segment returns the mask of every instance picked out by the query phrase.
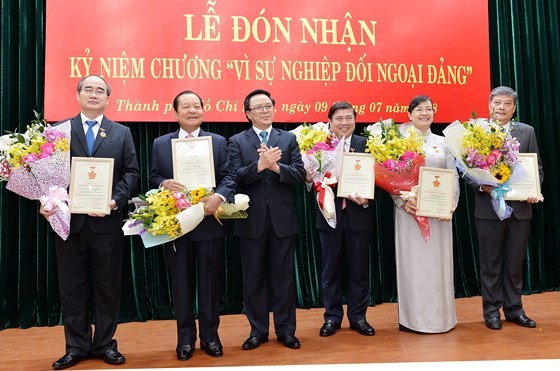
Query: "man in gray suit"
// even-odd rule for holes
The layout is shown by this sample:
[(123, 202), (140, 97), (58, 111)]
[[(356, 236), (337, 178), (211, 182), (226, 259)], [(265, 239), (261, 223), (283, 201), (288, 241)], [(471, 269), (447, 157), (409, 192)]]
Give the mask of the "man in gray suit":
[[(501, 221), (492, 207), (490, 194), (494, 188), (486, 185), (475, 188), (475, 223), (478, 235), (482, 297), (483, 301), (483, 314), (486, 326), (491, 329), (500, 330), (502, 326), (499, 309), (503, 308), (504, 315), (507, 320), (524, 327), (536, 327), (536, 322), (526, 316), (522, 306), (522, 271), (529, 233), (532, 214), (532, 203), (542, 202), (542, 197), (530, 197), (526, 202), (516, 201), (507, 202), (513, 210), (510, 217)], [(512, 121), (518, 99), (517, 93), (509, 87), (500, 86), (491, 91), (489, 102), (489, 108), (493, 119), (519, 141), (519, 153), (539, 153), (534, 128), (526, 124)], [(541, 183), (543, 179), (543, 170), (539, 155), (538, 165), (540, 179)]]
[(258, 89), (248, 94), (244, 102), (244, 111), (252, 127), (230, 138), (229, 145), (230, 163), (237, 176), (238, 192), (250, 196), (250, 204), (247, 219), (236, 220), (234, 233), (239, 239), (241, 253), (243, 274), (244, 308), (251, 326), (251, 334), (241, 347), (246, 350), (255, 349), (268, 340), (269, 328), (269, 291), (268, 280), (269, 274), (272, 294), (272, 305), (274, 313), (274, 323), (277, 340), (289, 348), (300, 348), (300, 341), (295, 337), (296, 323), (296, 305), (294, 263), (294, 247), (298, 230), (293, 189), (294, 184), (303, 183), (305, 179), (305, 171), (295, 135), (272, 127), (275, 102), (268, 91)]
[[(122, 223), (124, 218), (123, 211), (136, 187), (140, 174), (134, 144), (129, 128), (108, 119), (104, 114), (111, 91), (109, 86), (104, 79), (96, 75), (89, 75), (80, 80), (77, 87), (77, 97), (81, 112), (70, 120), (71, 126), (71, 138), (70, 151), (71, 157), (114, 158), (112, 193), (112, 199), (109, 203), (110, 214), (72, 214), (69, 237), (65, 240), (55, 235), (59, 289), (63, 315), (66, 344), (66, 354), (51, 365), (55, 369), (62, 369), (70, 367), (92, 356), (101, 359), (110, 364), (117, 365), (125, 362), (125, 358), (117, 349), (117, 342), (113, 337), (116, 331), (120, 312), (123, 242)], [(92, 333), (89, 311), (92, 302), (95, 321), (95, 333)], [(48, 219), (56, 210), (47, 211), (41, 206), (40, 213)]]

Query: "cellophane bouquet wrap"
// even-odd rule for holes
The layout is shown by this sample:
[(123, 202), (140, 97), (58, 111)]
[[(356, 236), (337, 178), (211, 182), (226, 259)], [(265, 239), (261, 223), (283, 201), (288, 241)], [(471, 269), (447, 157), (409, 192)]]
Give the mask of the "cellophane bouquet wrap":
[[(375, 160), (375, 183), (390, 194), (399, 196), (403, 198), (413, 197), (418, 183), (420, 167), (425, 166), (425, 154), (423, 148), (423, 139), (412, 124), (404, 136), (392, 119), (387, 119), (369, 126), (365, 130), (367, 138), (366, 152), (371, 153)], [(414, 216), (424, 240), (428, 242), (430, 235), (429, 218), (421, 216)]]
[(39, 113), (35, 112), (35, 119), (31, 122), (24, 133), (13, 132), (0, 137), (0, 181), (7, 181), (6, 189), (31, 200), (39, 200), (47, 211), (56, 210), (54, 214), (48, 218), (50, 224), (54, 231), (64, 240), (68, 238), (70, 227), (70, 211), (68, 205), (69, 201), (67, 191), (70, 181), (70, 121), (65, 122), (54, 127), (41, 118)]
[(337, 223), (335, 205), (335, 196), (333, 189), (337, 183), (337, 177), (339, 176), (343, 150), (344, 150), (344, 141), (341, 141), (329, 131), (327, 123), (320, 122), (312, 125), (304, 124), (293, 130), (292, 131), (296, 136), (301, 153), (305, 168), (313, 173), (312, 186), (316, 194), (316, 199), (319, 210), (331, 228), (335, 228)]
[(456, 164), (461, 174), (469, 179), (476, 185), (487, 185), (496, 187), (491, 193), (493, 209), (501, 220), (509, 218), (512, 211), (511, 207), (505, 203), (504, 197), (511, 189), (509, 183), (525, 179), (527, 175), (522, 166), (516, 166), (518, 162), (519, 146), (517, 139), (511, 136), (511, 130), (515, 123), (511, 123), (508, 130), (504, 130), (497, 122), (483, 118), (473, 119), (466, 121), (453, 121), (443, 132), (448, 146), (456, 158)]
[[(172, 241), (195, 229), (205, 217), (204, 201), (213, 194), (213, 189), (201, 187), (193, 190), (173, 191), (162, 189), (150, 190), (146, 194), (132, 199), (130, 203), (135, 204), (135, 209), (131, 212), (122, 229), (125, 235), (140, 235), (146, 248)], [(222, 219), (239, 219), (248, 217), (246, 211), (249, 206), (249, 196), (238, 193), (235, 197), (235, 203), (223, 203), (214, 215), (218, 222)]]

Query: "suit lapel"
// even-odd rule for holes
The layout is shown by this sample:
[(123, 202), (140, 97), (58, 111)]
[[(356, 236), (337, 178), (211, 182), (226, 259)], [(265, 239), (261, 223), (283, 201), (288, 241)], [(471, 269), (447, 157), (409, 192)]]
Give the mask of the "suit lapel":
[(75, 147), (77, 142), (82, 147), (82, 151), (78, 151), (88, 155), (87, 145), (86, 142), (85, 133), (83, 128), (83, 124), (81, 120), (81, 116), (79, 115), (71, 119), (71, 142), (73, 141)]
[(260, 148), (260, 144), (261, 144), (260, 140), (257, 135), (253, 128), (251, 128), (247, 130), (246, 129), (245, 136), (247, 139), (255, 148), (256, 149)]
[[(94, 155), (97, 150), (103, 142), (109, 135), (110, 130), (112, 126), (109, 121), (104, 115), (103, 118), (95, 140), (94, 145), (92, 152), (92, 156)], [(85, 140), (85, 136), (84, 134), (84, 138)]]

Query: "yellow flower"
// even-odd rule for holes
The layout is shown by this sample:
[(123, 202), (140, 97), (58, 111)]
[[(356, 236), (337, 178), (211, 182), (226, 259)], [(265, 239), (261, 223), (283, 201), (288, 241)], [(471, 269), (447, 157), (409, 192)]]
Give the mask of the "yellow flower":
[(381, 134), (368, 134), (366, 146), (366, 151), (372, 154), (376, 162), (381, 164), (388, 160), (398, 160), (406, 151), (422, 154), (424, 154), (423, 147), (423, 139), (413, 127), (409, 128), (407, 135), (403, 137), (395, 123), (392, 121), (389, 123), (382, 123), (383, 126)]
[(63, 138), (56, 141), (54, 143), (55, 150), (63, 151), (69, 151), (70, 147), (69, 146), (68, 140), (67, 138)]
[(305, 152), (313, 148), (317, 143), (321, 142), (325, 142), (329, 136), (328, 130), (319, 129), (307, 124), (303, 124), (302, 128), (296, 136), (300, 151)]

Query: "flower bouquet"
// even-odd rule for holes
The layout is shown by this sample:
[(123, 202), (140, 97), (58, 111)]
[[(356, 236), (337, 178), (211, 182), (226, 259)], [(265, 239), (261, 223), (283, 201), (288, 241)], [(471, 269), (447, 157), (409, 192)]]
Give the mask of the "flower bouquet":
[(53, 229), (62, 239), (66, 240), (69, 234), (70, 220), (70, 212), (67, 203), (69, 201), (67, 191), (70, 181), (70, 125), (69, 121), (53, 127), (40, 117), (40, 114), (34, 111), (36, 119), (32, 121), (24, 134), (15, 132), (0, 137), (0, 181), (7, 181), (7, 189), (19, 195), (32, 200), (40, 200), (45, 210), (49, 211), (56, 207), (56, 213), (49, 217), (49, 223)]
[[(174, 240), (195, 229), (205, 217), (204, 201), (214, 192), (211, 188), (200, 188), (178, 192), (173, 192), (165, 189), (151, 190), (131, 201), (135, 206), (135, 210), (129, 213), (129, 217), (122, 228), (125, 235), (132, 235), (139, 234), (145, 247), (150, 247), (158, 245)], [(246, 195), (238, 194), (235, 198), (235, 204), (223, 203), (214, 216), (217, 220), (221, 219), (246, 218), (249, 199)]]
[[(367, 138), (366, 151), (372, 154), (375, 159), (375, 183), (390, 194), (399, 196), (405, 200), (415, 196), (416, 187), (418, 183), (420, 167), (425, 165), (425, 155), (423, 149), (423, 139), (411, 124), (405, 136), (391, 118), (368, 126), (365, 131)], [(414, 216), (424, 240), (428, 241), (430, 234), (429, 218), (421, 216)]]
[(329, 225), (335, 229), (336, 226), (335, 196), (332, 189), (337, 183), (337, 177), (340, 171), (341, 158), (344, 147), (344, 141), (341, 141), (328, 131), (328, 124), (320, 122), (312, 125), (305, 124), (300, 126), (292, 131), (296, 136), (300, 149), (305, 168), (313, 174), (313, 187), (316, 193), (316, 200), (321, 213)]
[(511, 207), (505, 203), (504, 197), (511, 189), (508, 183), (525, 179), (527, 175), (522, 166), (516, 166), (519, 149), (519, 142), (511, 136), (510, 131), (503, 130), (499, 124), (485, 119), (473, 119), (465, 122), (455, 121), (443, 130), (448, 146), (456, 158), (456, 164), (461, 174), (471, 180), (476, 185), (488, 185), (496, 187), (491, 193), (492, 199), (492, 205), (500, 220), (504, 220), (510, 216), (512, 211)]

